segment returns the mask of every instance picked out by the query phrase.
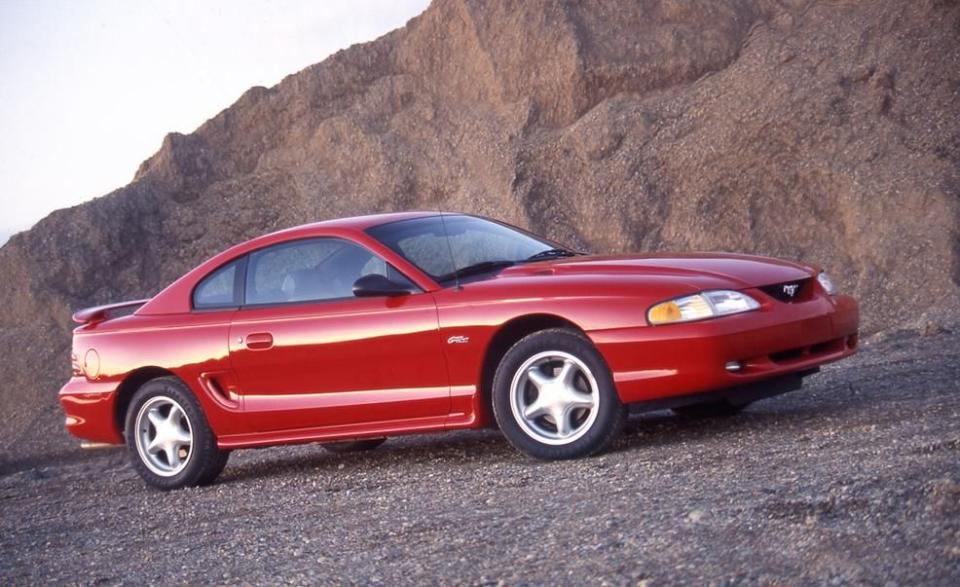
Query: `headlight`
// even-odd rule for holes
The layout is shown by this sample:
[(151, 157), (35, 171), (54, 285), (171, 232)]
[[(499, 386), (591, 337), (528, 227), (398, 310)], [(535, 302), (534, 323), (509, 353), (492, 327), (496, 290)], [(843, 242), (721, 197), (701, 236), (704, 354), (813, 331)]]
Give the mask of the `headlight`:
[(818, 274), (817, 279), (820, 284), (825, 291), (830, 295), (835, 295), (840, 292), (834, 283), (827, 273), (822, 271)]
[(654, 325), (691, 321), (751, 311), (760, 307), (759, 302), (747, 295), (740, 292), (727, 290), (714, 290), (661, 302), (650, 308), (647, 314), (648, 321)]

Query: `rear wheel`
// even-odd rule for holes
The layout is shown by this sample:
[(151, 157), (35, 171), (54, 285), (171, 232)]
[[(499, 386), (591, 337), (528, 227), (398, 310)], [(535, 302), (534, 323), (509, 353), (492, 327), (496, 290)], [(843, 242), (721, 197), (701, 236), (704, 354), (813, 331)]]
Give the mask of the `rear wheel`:
[(743, 411), (750, 404), (733, 404), (726, 400), (720, 400), (718, 401), (694, 404), (671, 409), (676, 414), (683, 417), (692, 419), (723, 418), (733, 416)]
[(547, 460), (583, 457), (601, 451), (610, 446), (622, 429), (627, 411), (616, 392), (612, 377), (601, 355), (586, 338), (571, 330), (552, 329), (534, 333), (522, 339), (507, 351), (496, 371), (493, 384), (493, 406), (497, 423), (509, 442), (517, 449), (533, 457)]
[(125, 428), (129, 453), (135, 470), (151, 486), (166, 490), (211, 483), (225, 467), (229, 453), (218, 449), (215, 438), (196, 399), (181, 381), (172, 376), (150, 380), (136, 392), (128, 409)]
[(322, 443), (322, 447), (330, 452), (339, 453), (356, 452), (372, 450), (383, 444), (387, 438), (374, 438), (372, 439), (367, 439), (348, 441), (342, 441)]

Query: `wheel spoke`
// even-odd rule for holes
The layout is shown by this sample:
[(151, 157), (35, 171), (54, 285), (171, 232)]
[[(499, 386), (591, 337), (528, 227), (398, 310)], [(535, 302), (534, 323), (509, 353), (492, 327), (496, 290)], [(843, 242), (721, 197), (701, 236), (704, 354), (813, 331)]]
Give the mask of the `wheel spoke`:
[(593, 408), (595, 403), (592, 395), (591, 395), (572, 388), (566, 390), (567, 392), (567, 397), (565, 397), (565, 404), (568, 409), (583, 408)]
[(191, 436), (188, 432), (179, 428), (174, 431), (173, 438), (174, 443), (178, 446), (189, 446), (192, 442)]
[(571, 434), (570, 425), (569, 410), (558, 410), (552, 414), (556, 427), (558, 435), (562, 438)]
[(546, 414), (547, 410), (538, 397), (533, 403), (526, 407), (523, 413), (524, 417), (531, 420), (535, 419)]
[(162, 443), (159, 438), (160, 437), (155, 436), (149, 443), (145, 449), (149, 453), (154, 454), (158, 454), (162, 449)]
[(159, 413), (158, 409), (154, 408), (147, 413), (147, 417), (152, 425), (156, 428), (162, 426), (165, 420)]
[(539, 367), (533, 366), (527, 372), (527, 378), (538, 390), (549, 384), (552, 380), (543, 374)]
[(573, 387), (576, 374), (577, 374), (577, 367), (571, 360), (565, 359), (561, 368), (560, 372), (556, 377), (557, 380), (569, 387)]
[(173, 443), (168, 442), (163, 445), (163, 453), (167, 458), (167, 467), (175, 467), (180, 464), (180, 456), (177, 452), (177, 448), (173, 446)]
[(181, 463), (181, 461), (178, 448), (172, 443), (168, 443), (164, 446), (164, 450), (167, 458), (168, 465), (174, 468), (179, 467)]
[(175, 405), (171, 405), (169, 412), (167, 416), (166, 421), (173, 427), (178, 429), (181, 428), (181, 420), (182, 412), (180, 408)]

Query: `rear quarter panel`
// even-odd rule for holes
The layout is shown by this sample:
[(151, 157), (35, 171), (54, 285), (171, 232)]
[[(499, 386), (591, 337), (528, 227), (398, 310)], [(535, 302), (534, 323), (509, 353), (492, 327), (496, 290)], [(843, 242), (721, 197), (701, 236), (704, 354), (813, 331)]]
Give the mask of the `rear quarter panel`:
[(151, 367), (165, 369), (180, 378), (197, 397), (216, 435), (244, 432), (242, 419), (235, 416), (242, 408), (238, 399), (234, 403), (212, 392), (210, 386), (204, 384), (205, 377), (214, 377), (228, 396), (235, 384), (232, 380), (229, 365), (228, 338), (232, 310), (224, 311), (145, 316), (133, 315), (100, 324), (78, 328), (74, 335), (74, 354), (83, 358), (92, 348), (99, 355), (100, 371), (95, 379), (86, 378), (88, 384), (103, 389), (118, 389), (124, 380), (139, 369)]

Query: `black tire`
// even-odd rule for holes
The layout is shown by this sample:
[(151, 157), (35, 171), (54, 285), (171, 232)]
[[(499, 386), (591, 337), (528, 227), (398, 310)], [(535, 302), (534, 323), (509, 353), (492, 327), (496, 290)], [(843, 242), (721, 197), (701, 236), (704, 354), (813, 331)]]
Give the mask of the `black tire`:
[[(134, 395), (127, 410), (125, 432), (127, 445), (133, 467), (146, 483), (161, 490), (169, 490), (208, 484), (214, 481), (224, 468), (229, 456), (229, 451), (222, 451), (218, 449), (215, 437), (197, 400), (183, 382), (174, 377), (164, 377), (147, 381)], [(170, 463), (171, 470), (163, 474), (153, 469), (163, 466), (168, 457), (157, 455), (161, 462), (151, 461), (145, 448), (142, 456), (140, 446), (147, 441), (143, 439), (139, 440), (138, 417), (146, 406), (148, 410), (154, 405), (161, 415), (166, 407), (168, 415), (178, 406), (187, 423), (181, 416), (180, 423), (191, 439), (187, 448), (176, 448), (178, 458), (186, 460), (179, 470)], [(149, 415), (145, 411), (141, 423), (148, 437), (152, 431), (159, 436), (158, 428), (149, 422)]]
[(215, 481), (226, 467), (231, 451), (223, 450), (219, 450), (219, 456), (207, 471), (202, 475), (197, 484), (199, 486), (209, 485)]
[[(590, 341), (576, 331), (565, 329), (549, 329), (530, 334), (513, 345), (502, 358), (494, 376), (492, 394), (494, 415), (501, 430), (510, 444), (523, 453), (538, 459), (554, 460), (584, 457), (604, 450), (610, 446), (622, 431), (628, 412), (617, 394), (611, 373), (602, 357)], [(532, 391), (530, 379), (523, 384), (519, 370), (530, 371), (524, 365), (545, 356), (543, 366), (555, 374), (556, 368), (551, 360), (553, 354), (571, 356), (579, 361), (574, 378), (574, 387), (594, 395), (594, 408), (574, 408), (567, 421), (577, 427), (575, 414), (580, 413), (579, 429), (571, 436), (572, 440), (546, 438), (545, 434), (539, 433), (553, 425), (558, 436), (562, 432), (551, 414), (532, 419), (514, 411), (511, 401), (514, 379), (518, 377), (517, 396), (539, 398), (541, 391)], [(596, 390), (591, 385), (588, 375), (592, 375)], [(535, 362), (530, 369), (540, 369)], [(521, 399), (514, 398), (519, 407)], [(583, 371), (584, 366), (590, 373)]]
[(368, 451), (377, 448), (385, 442), (387, 438), (374, 438), (368, 439), (348, 441), (341, 441), (321, 443), (322, 448), (334, 453), (342, 453)]
[(676, 415), (690, 419), (700, 419), (723, 418), (731, 417), (736, 415), (743, 411), (749, 404), (733, 404), (726, 400), (719, 400), (719, 401), (700, 403), (674, 408), (672, 410)]

